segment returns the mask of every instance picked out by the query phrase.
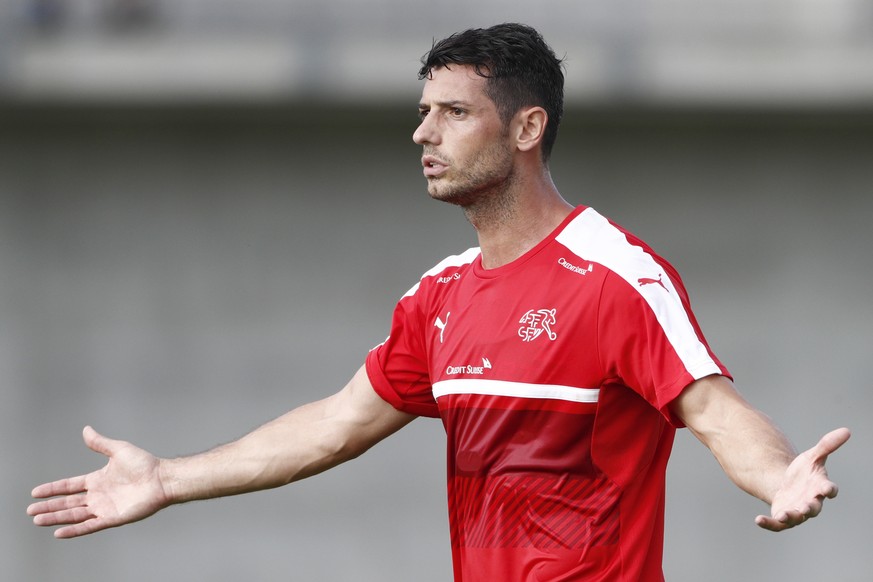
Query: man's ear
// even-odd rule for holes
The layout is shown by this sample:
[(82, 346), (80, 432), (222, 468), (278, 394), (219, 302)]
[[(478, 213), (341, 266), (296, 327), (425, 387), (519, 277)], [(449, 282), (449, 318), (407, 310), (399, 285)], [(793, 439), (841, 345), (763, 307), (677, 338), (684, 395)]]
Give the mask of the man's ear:
[(520, 110), (516, 115), (514, 120), (515, 124), (515, 130), (516, 144), (519, 150), (526, 152), (535, 148), (541, 144), (545, 132), (548, 119), (548, 115), (542, 107), (528, 107)]

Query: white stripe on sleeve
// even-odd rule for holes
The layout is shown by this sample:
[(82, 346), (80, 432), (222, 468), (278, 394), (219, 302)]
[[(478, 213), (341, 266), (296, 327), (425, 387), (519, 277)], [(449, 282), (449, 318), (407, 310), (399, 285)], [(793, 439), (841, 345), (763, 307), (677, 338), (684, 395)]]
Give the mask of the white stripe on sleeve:
[[(712, 374), (721, 373), (720, 369), (710, 356), (706, 347), (699, 339), (687, 313), (668, 275), (657, 261), (640, 247), (629, 243), (625, 234), (593, 209), (587, 208), (558, 235), (556, 240), (578, 256), (601, 264), (621, 277), (646, 300), (670, 342), (690, 374), (696, 379)], [(666, 292), (659, 283), (640, 284), (640, 278), (659, 279), (670, 293)]]

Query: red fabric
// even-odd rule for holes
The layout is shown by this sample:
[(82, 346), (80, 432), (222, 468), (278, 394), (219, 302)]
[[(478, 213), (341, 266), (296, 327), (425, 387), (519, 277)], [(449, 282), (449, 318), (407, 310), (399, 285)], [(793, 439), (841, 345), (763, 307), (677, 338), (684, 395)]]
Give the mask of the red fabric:
[(456, 582), (557, 580), (662, 581), (661, 567), (665, 470), (677, 424), (667, 406), (687, 385), (703, 375), (727, 372), (710, 351), (689, 308), (687, 295), (675, 270), (643, 243), (589, 209), (580, 207), (549, 237), (512, 264), (485, 271), (476, 250), (448, 259), (433, 269), (397, 304), (388, 340), (369, 354), (366, 367), (376, 392), (397, 408), (417, 415), (440, 416), (446, 428), (449, 514)]

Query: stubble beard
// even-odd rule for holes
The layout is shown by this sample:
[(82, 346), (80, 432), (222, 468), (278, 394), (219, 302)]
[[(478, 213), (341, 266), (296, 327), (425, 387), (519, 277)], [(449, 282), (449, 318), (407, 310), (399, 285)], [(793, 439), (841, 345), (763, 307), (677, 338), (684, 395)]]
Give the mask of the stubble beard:
[(498, 141), (480, 153), (460, 170), (453, 160), (442, 157), (455, 173), (450, 177), (433, 178), (429, 180), (428, 191), (433, 199), (462, 207), (468, 220), (476, 227), (504, 221), (512, 215), (517, 194), (515, 186), (516, 180), (512, 153), (504, 143)]

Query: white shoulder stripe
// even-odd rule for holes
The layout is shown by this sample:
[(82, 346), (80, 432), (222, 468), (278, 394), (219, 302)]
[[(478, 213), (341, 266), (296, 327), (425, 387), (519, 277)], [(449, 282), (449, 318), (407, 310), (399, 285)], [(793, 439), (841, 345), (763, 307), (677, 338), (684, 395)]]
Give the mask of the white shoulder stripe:
[(688, 315), (668, 275), (652, 256), (639, 247), (629, 243), (625, 234), (593, 209), (587, 208), (558, 235), (556, 240), (578, 256), (601, 264), (621, 277), (646, 300), (669, 340), (687, 369), (695, 378), (720, 373), (720, 369), (712, 359), (703, 343), (699, 340)]
[(583, 403), (598, 403), (599, 389), (591, 388), (578, 388), (569, 386), (532, 384), (506, 381), (475, 379), (455, 379), (433, 383), (432, 390), (435, 398), (448, 395), (473, 394), (479, 395), (502, 396), (519, 398), (560, 400)]
[[(480, 253), (479, 247), (473, 247), (459, 255), (453, 255), (446, 258), (422, 275), (421, 279), (438, 274), (448, 268), (453, 267), (458, 267), (472, 263)], [(415, 294), (420, 286), (420, 281), (404, 294), (404, 298)]]

